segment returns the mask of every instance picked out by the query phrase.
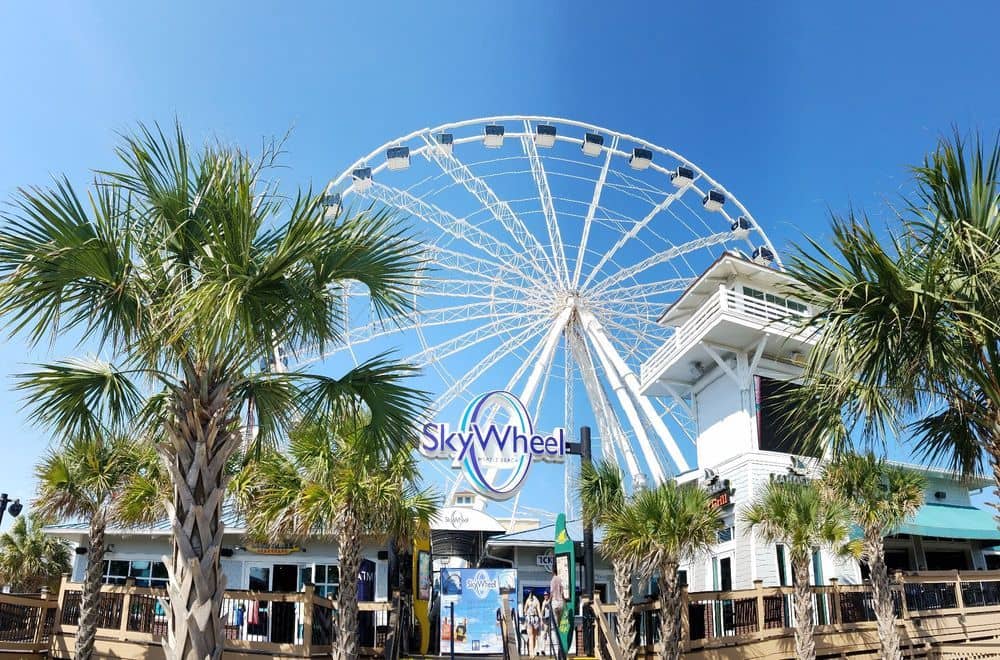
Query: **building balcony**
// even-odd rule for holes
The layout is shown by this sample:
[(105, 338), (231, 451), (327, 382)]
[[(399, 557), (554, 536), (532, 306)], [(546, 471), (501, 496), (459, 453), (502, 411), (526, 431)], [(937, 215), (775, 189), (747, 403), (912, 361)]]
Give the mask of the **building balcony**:
[(798, 327), (797, 320), (806, 316), (810, 312), (773, 303), (720, 285), (717, 291), (710, 296), (640, 368), (640, 381), (643, 395), (665, 396), (669, 392), (662, 385), (689, 386), (700, 378), (697, 365), (711, 366), (714, 362), (711, 353), (705, 349), (705, 344), (718, 351), (753, 351), (761, 340), (765, 341), (763, 353), (771, 357), (795, 360), (797, 356), (807, 351), (813, 340)]

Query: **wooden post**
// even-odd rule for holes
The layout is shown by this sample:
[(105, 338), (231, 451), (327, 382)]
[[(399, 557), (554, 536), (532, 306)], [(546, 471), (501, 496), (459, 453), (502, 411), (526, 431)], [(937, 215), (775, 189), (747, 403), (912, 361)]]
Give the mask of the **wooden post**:
[(125, 641), (128, 635), (128, 623), (130, 615), (131, 607), (132, 594), (135, 588), (135, 581), (133, 577), (127, 577), (125, 585), (126, 590), (123, 598), (121, 615), (119, 629), (119, 634), (120, 640)]
[(957, 606), (963, 616), (965, 613), (965, 607), (960, 573), (958, 569), (954, 569), (954, 586)]
[(313, 601), (315, 593), (315, 585), (311, 583), (306, 583), (302, 592), (303, 606), (303, 651), (306, 658), (312, 658), (312, 635), (314, 611)]
[(61, 625), (62, 613), (65, 596), (71, 575), (69, 572), (62, 574), (57, 601), (56, 613), (54, 623), (54, 627)]
[(681, 611), (680, 612), (681, 620), (680, 641), (685, 649), (689, 644), (690, 629), (689, 614), (689, 600), (688, 587), (686, 584), (681, 587), (680, 604)]
[(44, 631), (48, 610), (48, 602), (50, 599), (50, 594), (47, 586), (42, 586), (40, 596), (42, 602), (39, 606), (35, 632), (33, 642), (37, 650), (41, 651), (42, 640), (44, 636)]
[(833, 608), (835, 619), (835, 623), (839, 625), (843, 622), (842, 617), (840, 592), (839, 589), (839, 580), (835, 576), (829, 579), (832, 588)]
[(763, 580), (759, 579), (753, 580), (753, 585), (756, 592), (756, 607), (757, 629), (759, 633), (763, 633), (765, 629), (764, 612), (765, 614), (763, 590)]
[(904, 577), (902, 571), (897, 570), (894, 574), (894, 582), (898, 587), (900, 593), (901, 605), (901, 619), (906, 620), (910, 619), (908, 609), (904, 583)]

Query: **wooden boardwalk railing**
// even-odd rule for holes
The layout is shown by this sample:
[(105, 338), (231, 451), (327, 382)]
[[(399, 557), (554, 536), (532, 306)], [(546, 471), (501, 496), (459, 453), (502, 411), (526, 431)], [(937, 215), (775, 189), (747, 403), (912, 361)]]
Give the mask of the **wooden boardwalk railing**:
[[(317, 595), (311, 585), (296, 593), (280, 593), (226, 590), (221, 613), (226, 631), (226, 658), (265, 654), (275, 657), (298, 658), (329, 656), (336, 641), (333, 625), (336, 608), (334, 601)], [(162, 642), (166, 635), (166, 591), (162, 589), (135, 586), (131, 582), (123, 586), (103, 585), (99, 605), (96, 651), (101, 655), (153, 659), (162, 657)], [(80, 612), (80, 586), (64, 580), (60, 592), (51, 648), (53, 657), (65, 658), (72, 657)], [(364, 655), (382, 655), (389, 631), (391, 602), (361, 602), (358, 609), (372, 617), (373, 637), (362, 649)]]
[(49, 594), (47, 589), (40, 595), (28, 595), (0, 594), (0, 656), (29, 657), (47, 652), (50, 644), (50, 638), (54, 625), (57, 603), (55, 597)]
[[(960, 657), (948, 654), (949, 644), (979, 641), (986, 648), (1000, 643), (1000, 571), (941, 571), (906, 574), (897, 573), (892, 587), (895, 607), (904, 646), (910, 656), (926, 657), (939, 646), (944, 653), (939, 657)], [(793, 657), (794, 618), (791, 587), (765, 587), (757, 580), (754, 589), (735, 591), (683, 592), (680, 611), (682, 647), (688, 657), (728, 657), (724, 650), (738, 646), (741, 657)], [(869, 584), (842, 585), (831, 579), (831, 584), (811, 587), (815, 605), (816, 639), (818, 653), (863, 653), (878, 649), (872, 593)], [(637, 644), (641, 655), (652, 657), (658, 645), (659, 601), (636, 603)], [(608, 660), (614, 660), (614, 654), (606, 651), (612, 644), (616, 621), (616, 606), (598, 601), (593, 605), (601, 621), (595, 626), (596, 648)]]

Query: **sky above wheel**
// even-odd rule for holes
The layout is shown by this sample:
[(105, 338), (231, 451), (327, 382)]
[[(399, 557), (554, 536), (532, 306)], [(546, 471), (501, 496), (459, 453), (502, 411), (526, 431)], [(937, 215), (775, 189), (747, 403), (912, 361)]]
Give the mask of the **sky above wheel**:
[[(551, 115), (587, 122), (640, 137), (683, 154), (724, 184), (753, 214), (781, 253), (804, 234), (826, 237), (829, 214), (852, 205), (870, 212), (877, 224), (892, 222), (885, 208), (909, 188), (906, 166), (916, 162), (952, 127), (994, 134), (1000, 126), (994, 31), (1000, 8), (987, 2), (965, 4), (961, 12), (941, 12), (940, 7), (843, 2), (829, 8), (791, 2), (760, 4), (649, 3), (647, 7), (578, 2), (528, 3), (298, 3), (288, 9), (274, 4), (173, 2), (156, 8), (141, 3), (53, 3), (43, 7), (9, 3), (0, 8), (0, 193), (6, 200), (17, 186), (46, 183), (56, 172), (83, 186), (91, 169), (111, 166), (116, 134), (141, 121), (169, 122), (178, 116), (194, 143), (216, 138), (250, 148), (289, 131), (283, 183), (321, 187), (379, 144), (421, 128), (470, 118), (509, 114)], [(26, 424), (9, 376), (32, 362), (66, 355), (78, 349), (62, 342), (30, 351), (15, 337), (0, 348), (0, 412), (7, 431), (0, 439), (0, 490), (27, 499), (33, 491), (31, 471), (49, 438)], [(542, 484), (529, 484), (526, 497), (555, 510), (561, 500)], [(890, 454), (905, 459), (908, 450), (893, 446)]]

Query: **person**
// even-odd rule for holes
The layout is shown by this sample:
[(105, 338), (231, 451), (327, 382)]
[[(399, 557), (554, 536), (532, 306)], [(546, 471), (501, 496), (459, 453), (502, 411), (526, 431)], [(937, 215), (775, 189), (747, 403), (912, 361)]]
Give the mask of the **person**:
[(565, 594), (563, 581), (559, 574), (557, 569), (553, 566), (552, 577), (550, 583), (550, 589), (553, 613), (557, 627), (561, 623), (563, 610), (565, 606)]
[(527, 631), (528, 653), (529, 657), (535, 657), (537, 653), (538, 636), (542, 629), (541, 610), (541, 605), (537, 597), (533, 592), (530, 591), (524, 606), (524, 615), (526, 622)]
[(552, 644), (553, 629), (552, 624), (552, 608), (550, 594), (547, 589), (543, 596), (541, 608), (543, 637), (544, 643), (541, 653), (542, 655), (549, 654), (554, 654), (554, 647)]

